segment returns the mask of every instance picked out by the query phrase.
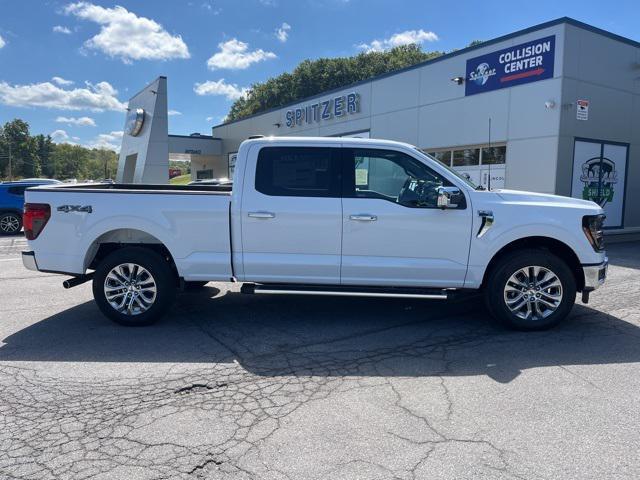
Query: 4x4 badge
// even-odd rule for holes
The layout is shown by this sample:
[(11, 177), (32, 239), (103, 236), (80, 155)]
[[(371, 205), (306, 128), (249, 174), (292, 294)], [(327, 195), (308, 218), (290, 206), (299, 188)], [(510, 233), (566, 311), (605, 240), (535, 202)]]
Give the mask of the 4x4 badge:
[(63, 205), (58, 207), (57, 206), (57, 211), (66, 213), (73, 212), (81, 212), (92, 213), (92, 206), (88, 205), (89, 206), (71, 205)]

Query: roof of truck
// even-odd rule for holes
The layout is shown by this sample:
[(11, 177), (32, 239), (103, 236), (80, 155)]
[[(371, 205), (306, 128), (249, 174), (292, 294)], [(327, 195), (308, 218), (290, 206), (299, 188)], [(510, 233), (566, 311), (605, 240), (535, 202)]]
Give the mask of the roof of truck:
[(395, 147), (400, 146), (412, 148), (416, 148), (415, 146), (407, 143), (392, 140), (369, 138), (341, 137), (310, 137), (288, 136), (263, 136), (265, 137), (247, 139), (243, 143), (277, 144), (288, 145), (298, 145), (303, 146), (303, 144), (326, 145), (365, 145), (386, 146)]

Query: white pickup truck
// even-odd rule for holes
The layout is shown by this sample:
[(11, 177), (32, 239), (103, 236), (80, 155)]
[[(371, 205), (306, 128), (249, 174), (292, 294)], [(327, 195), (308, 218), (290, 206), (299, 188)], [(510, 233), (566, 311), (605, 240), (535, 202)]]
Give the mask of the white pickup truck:
[(176, 289), (204, 285), (207, 281), (243, 282), (242, 293), (328, 295), (445, 299), (459, 292), (483, 290), (489, 312), (505, 325), (527, 331), (551, 327), (568, 315), (579, 291), (583, 300), (606, 279), (607, 264), (602, 235), (603, 210), (595, 203), (559, 196), (504, 190), (486, 191), (411, 145), (383, 140), (336, 138), (260, 138), (244, 141), (239, 149), (233, 186), (101, 184), (34, 187), (26, 192), (24, 223), (30, 251), (23, 252), (23, 265), (32, 270), (69, 274), (74, 277), (63, 284), (68, 288), (92, 279), (95, 301), (104, 314), (124, 326), (150, 324), (169, 310)]

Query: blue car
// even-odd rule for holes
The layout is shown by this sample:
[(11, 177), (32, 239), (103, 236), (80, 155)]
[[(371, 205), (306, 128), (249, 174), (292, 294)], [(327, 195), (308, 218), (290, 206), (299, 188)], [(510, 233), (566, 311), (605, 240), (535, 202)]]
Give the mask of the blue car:
[(24, 203), (24, 195), (25, 189), (33, 186), (62, 183), (56, 180), (46, 179), (25, 179), (25, 180), (6, 182), (0, 182), (0, 235), (10, 235), (18, 233), (22, 228), (22, 218)]

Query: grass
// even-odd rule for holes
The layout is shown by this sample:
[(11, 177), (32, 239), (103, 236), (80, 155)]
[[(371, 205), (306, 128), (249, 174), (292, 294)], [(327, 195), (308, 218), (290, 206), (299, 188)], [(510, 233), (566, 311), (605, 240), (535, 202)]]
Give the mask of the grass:
[(191, 175), (189, 174), (185, 174), (187, 175), (183, 175), (172, 178), (169, 182), (172, 185), (184, 185), (188, 184), (191, 180)]

